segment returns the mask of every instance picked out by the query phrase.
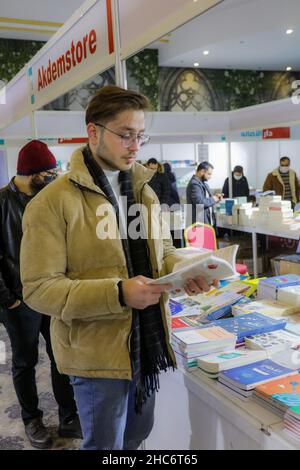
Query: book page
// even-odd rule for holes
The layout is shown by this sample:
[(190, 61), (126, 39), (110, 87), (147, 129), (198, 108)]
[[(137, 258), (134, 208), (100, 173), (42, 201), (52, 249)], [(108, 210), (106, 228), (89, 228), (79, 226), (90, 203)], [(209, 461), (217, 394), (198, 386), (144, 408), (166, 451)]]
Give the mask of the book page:
[(227, 247), (217, 250), (209, 252), (200, 253), (199, 255), (192, 256), (185, 260), (179, 262), (174, 265), (173, 273), (174, 272), (178, 271), (195, 263), (206, 259), (212, 255), (216, 258), (222, 259), (230, 264), (234, 269), (235, 265), (236, 256), (239, 246), (237, 245), (232, 245)]

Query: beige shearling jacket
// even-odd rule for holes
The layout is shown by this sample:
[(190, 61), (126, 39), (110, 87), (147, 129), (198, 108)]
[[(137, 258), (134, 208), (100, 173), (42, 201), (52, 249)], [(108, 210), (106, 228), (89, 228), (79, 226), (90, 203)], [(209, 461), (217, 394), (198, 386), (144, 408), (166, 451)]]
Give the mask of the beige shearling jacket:
[[(77, 149), (72, 156), (70, 172), (60, 177), (45, 188), (28, 204), (23, 219), (23, 235), (20, 258), (24, 301), (34, 310), (51, 316), (51, 332), (52, 344), (57, 365), (61, 373), (78, 376), (130, 379), (132, 375), (130, 360), (129, 346), (132, 318), (131, 308), (120, 306), (117, 285), (120, 280), (128, 278), (127, 268), (114, 210), (110, 210), (108, 216), (108, 227), (117, 233), (117, 237), (103, 239), (99, 238), (99, 226), (103, 221), (103, 204), (107, 204), (111, 207), (105, 195), (94, 182), (84, 162), (82, 151)], [(154, 278), (167, 274), (179, 259), (173, 246), (167, 228), (167, 238), (163, 239), (163, 223), (157, 197), (147, 183), (154, 173), (136, 162), (132, 167), (133, 187), (136, 201), (145, 205), (148, 211), (143, 217), (150, 233), (156, 231), (155, 238), (149, 236), (147, 241)], [(175, 362), (174, 354), (169, 343), (168, 316), (168, 296), (164, 293), (161, 298), (161, 305), (166, 338), (170, 353)]]

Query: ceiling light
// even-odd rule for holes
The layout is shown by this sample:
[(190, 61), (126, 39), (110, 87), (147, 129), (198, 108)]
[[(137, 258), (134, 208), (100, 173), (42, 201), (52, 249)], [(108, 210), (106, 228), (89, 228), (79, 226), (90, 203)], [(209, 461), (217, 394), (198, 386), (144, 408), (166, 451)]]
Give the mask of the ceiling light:
[(196, 61), (193, 65), (195, 66), (193, 67), (198, 67), (200, 64), (197, 62)]
[(286, 67), (286, 71), (289, 71), (287, 72), (292, 71), (292, 67), (291, 66), (287, 66), (289, 67)]
[(203, 55), (207, 55), (211, 52), (209, 50), (205, 50), (204, 52), (203, 50)]
[(287, 35), (289, 35), (293, 33), (295, 31), (292, 29), (287, 29), (286, 32)]

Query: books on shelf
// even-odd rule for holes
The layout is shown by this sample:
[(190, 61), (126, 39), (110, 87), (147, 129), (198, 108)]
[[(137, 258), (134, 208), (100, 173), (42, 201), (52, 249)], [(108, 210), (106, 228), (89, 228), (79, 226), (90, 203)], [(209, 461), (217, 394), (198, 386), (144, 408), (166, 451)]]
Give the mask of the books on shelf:
[(258, 299), (270, 298), (278, 301), (278, 292), (281, 288), (298, 285), (300, 284), (300, 276), (295, 274), (287, 274), (285, 275), (275, 276), (261, 280), (258, 285), (257, 295)]
[(197, 361), (198, 367), (203, 371), (212, 374), (219, 374), (223, 370), (229, 369), (243, 365), (250, 364), (267, 358), (267, 352), (260, 350), (249, 350), (241, 348), (223, 352), (212, 354), (200, 357)]
[(297, 374), (294, 370), (282, 366), (269, 359), (264, 359), (264, 360), (226, 370), (221, 371), (219, 375), (219, 380), (227, 385), (235, 388), (249, 391), (252, 390), (259, 385), (263, 384), (272, 380)]
[(171, 290), (177, 293), (180, 292), (184, 293), (184, 287), (185, 283), (188, 279), (203, 276), (210, 285), (215, 280), (225, 279), (237, 275), (235, 268), (236, 253), (238, 249), (238, 245), (233, 245), (211, 252), (207, 252), (196, 254), (192, 257), (189, 257), (178, 263), (174, 267), (173, 272), (165, 276), (149, 281), (149, 284), (164, 284), (166, 283), (171, 285)]
[(284, 330), (275, 331), (252, 336), (245, 338), (245, 346), (250, 349), (267, 351), (269, 354), (295, 347), (300, 345), (300, 337), (294, 334)]
[(285, 303), (271, 299), (261, 299), (242, 305), (234, 305), (232, 308), (232, 316), (238, 316), (248, 314), (253, 312), (258, 313), (275, 318), (279, 318), (285, 316), (291, 315), (297, 312), (297, 308), (296, 308), (290, 304)]
[(251, 313), (239, 317), (235, 317), (231, 318), (222, 319), (210, 323), (214, 325), (221, 327), (237, 336), (237, 343), (239, 344), (244, 343), (245, 337), (267, 332), (272, 331), (283, 329), (286, 325), (286, 321), (282, 319), (274, 319), (258, 313)]

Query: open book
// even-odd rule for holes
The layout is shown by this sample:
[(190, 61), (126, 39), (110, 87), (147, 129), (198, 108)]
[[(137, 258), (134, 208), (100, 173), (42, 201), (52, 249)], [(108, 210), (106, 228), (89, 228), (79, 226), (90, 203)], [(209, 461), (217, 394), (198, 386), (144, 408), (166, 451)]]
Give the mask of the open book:
[(237, 275), (235, 268), (235, 263), (238, 246), (237, 244), (214, 251), (201, 253), (180, 262), (175, 265), (172, 273), (154, 280), (149, 281), (150, 284), (161, 284), (168, 283), (172, 285), (171, 290), (176, 290), (177, 292), (183, 289), (185, 283), (188, 279), (195, 278), (202, 275), (210, 285), (215, 280), (226, 279)]

